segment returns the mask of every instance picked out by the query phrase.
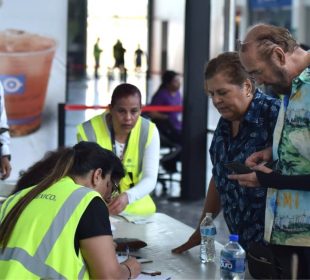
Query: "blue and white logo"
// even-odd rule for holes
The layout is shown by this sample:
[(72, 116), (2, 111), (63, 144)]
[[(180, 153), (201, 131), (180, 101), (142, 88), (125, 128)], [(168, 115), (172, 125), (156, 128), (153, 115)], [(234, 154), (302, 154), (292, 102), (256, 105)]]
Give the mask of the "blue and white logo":
[(233, 262), (231, 260), (222, 258), (221, 257), (220, 264), (221, 269), (228, 270), (230, 271), (233, 270), (234, 266)]
[(0, 80), (2, 83), (4, 89), (4, 93), (7, 94), (23, 94), (25, 89), (25, 75), (0, 75)]

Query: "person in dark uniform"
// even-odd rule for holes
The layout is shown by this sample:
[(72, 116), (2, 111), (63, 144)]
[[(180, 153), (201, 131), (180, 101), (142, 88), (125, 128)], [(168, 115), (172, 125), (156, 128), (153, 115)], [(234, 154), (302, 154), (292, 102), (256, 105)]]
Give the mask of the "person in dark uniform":
[(136, 72), (140, 72), (141, 71), (142, 61), (142, 57), (144, 53), (141, 49), (140, 46), (140, 44), (138, 44), (138, 46), (136, 50), (135, 51), (135, 70)]
[(116, 44), (113, 47), (113, 54), (115, 61), (115, 63), (114, 68), (118, 68), (120, 71), (120, 80), (124, 82), (126, 82), (127, 76), (127, 70), (125, 67), (124, 55), (126, 51), (126, 50), (123, 46), (120, 40), (117, 40)]
[(100, 40), (100, 38), (98, 37), (94, 46), (93, 52), (95, 60), (95, 78), (98, 78), (98, 72), (100, 65), (100, 56), (102, 51), (104, 51), (100, 48), (99, 44)]

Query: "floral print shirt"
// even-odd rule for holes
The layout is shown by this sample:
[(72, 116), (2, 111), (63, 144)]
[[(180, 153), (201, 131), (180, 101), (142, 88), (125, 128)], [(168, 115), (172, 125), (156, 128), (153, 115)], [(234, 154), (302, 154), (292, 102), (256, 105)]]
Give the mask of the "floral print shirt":
[[(292, 88), (290, 96), (286, 95), (282, 104), (274, 134), (273, 153), (273, 158), (278, 160), (278, 167), (283, 175), (303, 175), (310, 174), (310, 66), (308, 66), (301, 74), (292, 81)], [(309, 209), (310, 194), (309, 190), (298, 190), (293, 187), (281, 190), (275, 190), (271, 184), (267, 194), (265, 233), (265, 240), (271, 243), (280, 245), (303, 246), (310, 247), (310, 207)]]

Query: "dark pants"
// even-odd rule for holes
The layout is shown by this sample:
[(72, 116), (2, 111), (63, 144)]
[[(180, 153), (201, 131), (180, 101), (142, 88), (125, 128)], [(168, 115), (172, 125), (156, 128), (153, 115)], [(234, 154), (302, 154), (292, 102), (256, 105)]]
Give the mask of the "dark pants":
[(296, 254), (298, 257), (298, 279), (310, 279), (310, 247), (289, 246), (279, 245), (274, 245), (270, 244), (270, 248), (271, 248), (273, 253), (279, 264), (282, 268), (282, 275), (283, 275), (282, 279), (292, 279), (291, 267), (291, 263), (293, 254)]

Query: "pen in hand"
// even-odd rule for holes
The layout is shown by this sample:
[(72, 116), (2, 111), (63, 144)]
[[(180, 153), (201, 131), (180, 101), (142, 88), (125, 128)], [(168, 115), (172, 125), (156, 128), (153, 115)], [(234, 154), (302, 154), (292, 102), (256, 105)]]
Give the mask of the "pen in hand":
[(126, 247), (126, 258), (127, 256), (126, 260), (128, 260), (130, 256), (130, 250), (128, 244)]
[(148, 275), (152, 276), (161, 275), (161, 272), (159, 271), (141, 271), (141, 274)]

